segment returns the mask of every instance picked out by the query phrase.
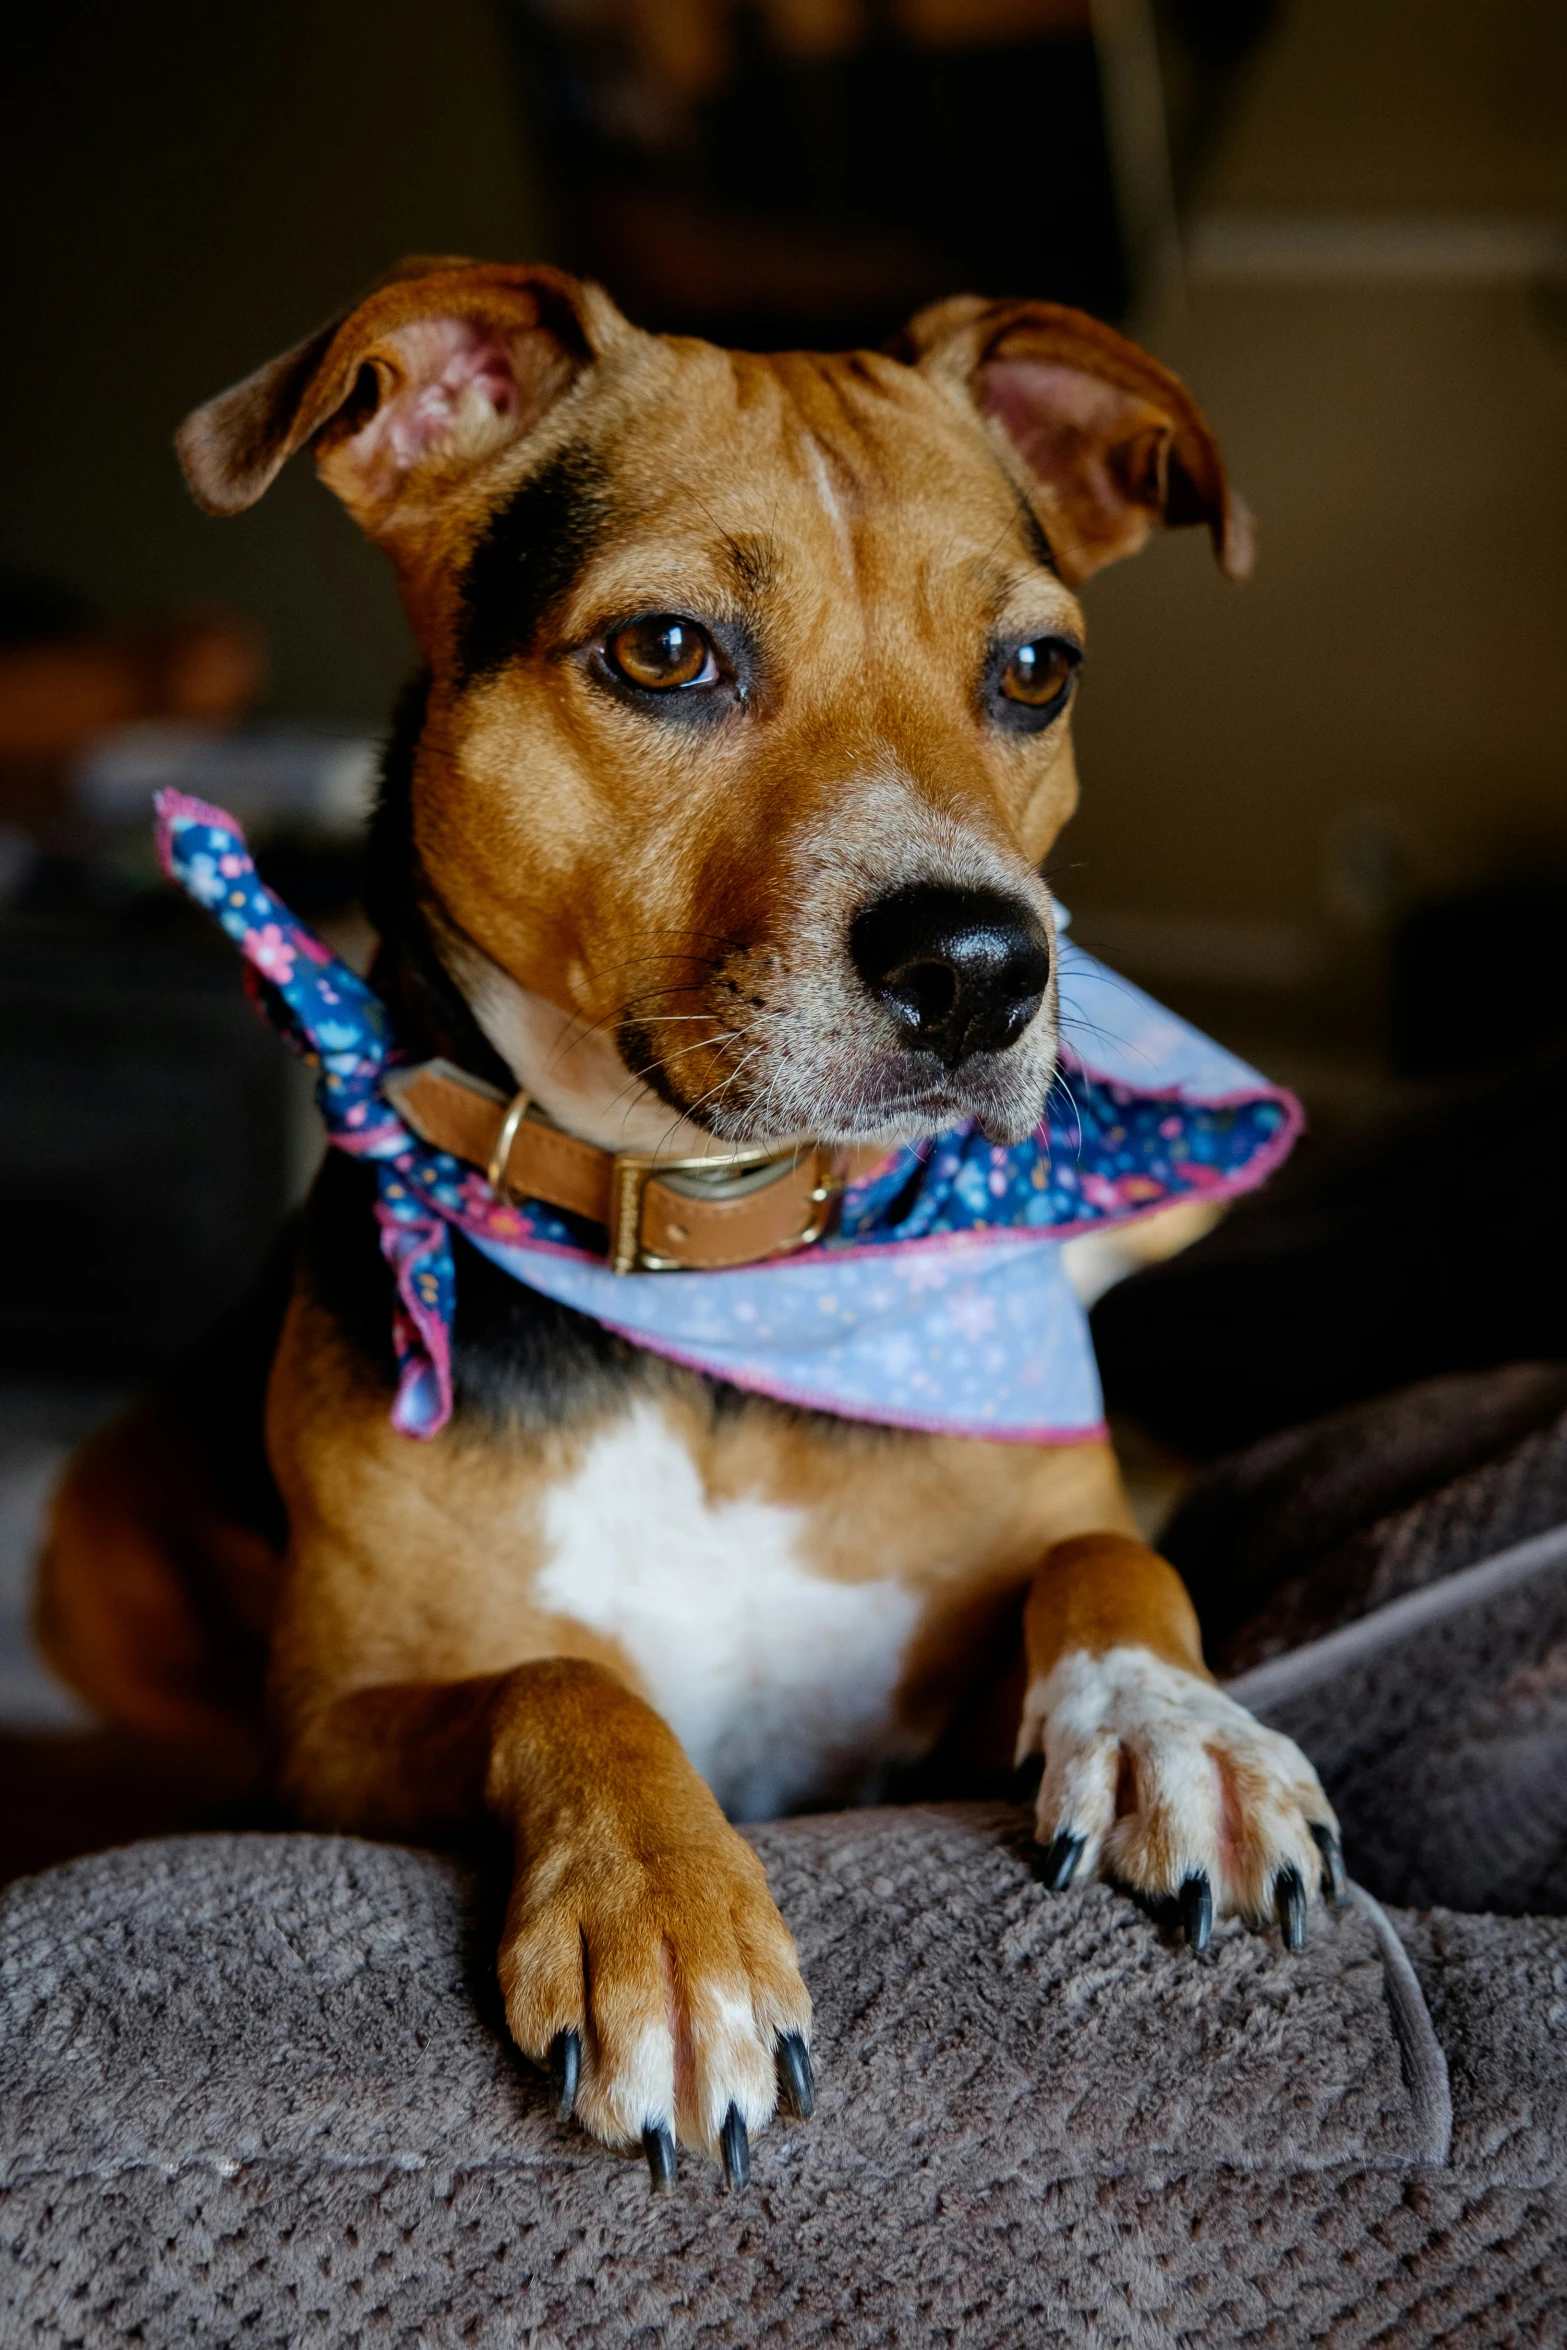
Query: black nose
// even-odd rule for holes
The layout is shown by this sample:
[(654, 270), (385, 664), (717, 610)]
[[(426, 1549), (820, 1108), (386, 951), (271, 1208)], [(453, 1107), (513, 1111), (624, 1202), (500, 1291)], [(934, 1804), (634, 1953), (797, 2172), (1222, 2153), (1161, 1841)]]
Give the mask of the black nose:
[(1027, 903), (998, 892), (917, 885), (899, 890), (863, 908), (850, 925), (850, 951), (859, 974), (905, 1026), (909, 1046), (935, 1053), (950, 1069), (977, 1052), (1004, 1050), (1022, 1034), (1041, 1004), (1050, 974), (1049, 935)]

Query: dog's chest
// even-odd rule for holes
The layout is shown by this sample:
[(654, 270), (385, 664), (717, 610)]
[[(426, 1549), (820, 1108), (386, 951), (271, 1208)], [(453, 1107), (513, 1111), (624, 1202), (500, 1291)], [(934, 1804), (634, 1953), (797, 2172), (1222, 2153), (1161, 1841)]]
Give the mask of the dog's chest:
[(895, 1580), (837, 1581), (812, 1568), (807, 1549), (808, 1513), (762, 1499), (709, 1500), (689, 1451), (657, 1408), (643, 1404), (592, 1443), (573, 1476), (550, 1491), (544, 1508), (545, 1560), (534, 1589), (542, 1605), (615, 1641), (731, 1817), (761, 1819), (812, 1800), (864, 1798), (909, 1750), (893, 1705), (906, 1646), (921, 1609), (916, 1595)]

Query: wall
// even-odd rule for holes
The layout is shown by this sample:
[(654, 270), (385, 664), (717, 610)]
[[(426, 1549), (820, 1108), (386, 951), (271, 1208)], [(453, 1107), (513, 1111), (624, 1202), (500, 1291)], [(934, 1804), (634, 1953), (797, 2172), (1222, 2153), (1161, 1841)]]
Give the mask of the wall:
[[(1261, 524), (1261, 562), (1249, 588), (1227, 587), (1189, 533), (1090, 585), (1091, 659), (1080, 715), (1085, 806), (1063, 845), (1062, 887), (1154, 976), (1201, 953), (1205, 925), (1216, 957), (1265, 979), (1330, 961), (1357, 917), (1374, 922), (1379, 857), (1389, 898), (1542, 855), (1567, 862), (1567, 347), (1563, 288), (1543, 297), (1515, 256), (1530, 222), (1567, 225), (1567, 11), (1547, 0), (1295, 0), (1256, 69), (1202, 200), (1212, 229), (1250, 229), (1261, 261), (1197, 224), (1184, 314), (1168, 303), (1146, 336), (1198, 391)], [(1300, 222), (1347, 226), (1315, 261), (1289, 257)]]
[(535, 223), (499, 34), (483, 0), (277, 0), (266, 8), (214, 7), (209, 0), (79, 0), (71, 7), (28, 10), (10, 22), (0, 96), (0, 166), (10, 238), (5, 305), (10, 349), (0, 386), (0, 560), (69, 580), (118, 617), (206, 599), (234, 603), (262, 619), (274, 647), (272, 706), (288, 713), (379, 723), (412, 657), (388, 574), (304, 467), (294, 468), (249, 516), (215, 524), (190, 506), (170, 450), (170, 432), (186, 409), (301, 336), (404, 250), (526, 254)]

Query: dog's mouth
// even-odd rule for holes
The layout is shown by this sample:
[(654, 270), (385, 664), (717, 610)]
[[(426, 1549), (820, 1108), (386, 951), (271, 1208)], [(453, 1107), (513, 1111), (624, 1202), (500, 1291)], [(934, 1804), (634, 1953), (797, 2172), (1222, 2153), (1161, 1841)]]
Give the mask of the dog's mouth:
[(737, 949), (669, 1011), (625, 1014), (617, 1028), (617, 1047), (628, 1075), (650, 1089), (682, 1122), (722, 1141), (750, 1145), (808, 1137), (830, 1142), (916, 1139), (973, 1119), (997, 1142), (1022, 1141), (1038, 1124), (1055, 1067), (1054, 943), (1038, 909), (1003, 892), (919, 884), (887, 893), (859, 911), (849, 926), (847, 956), (813, 956), (808, 936), (801, 952)]
[(811, 1138), (829, 1143), (918, 1140), (972, 1120), (997, 1144), (1020, 1143), (1038, 1126), (1055, 1069), (1054, 1053), (1009, 1064), (1001, 1055), (984, 1055), (953, 1074), (907, 1065), (903, 1058), (839, 1051), (815, 1067), (794, 1065), (790, 1057), (755, 1074), (738, 1064), (714, 1082), (706, 1094), (687, 1099), (661, 1069), (654, 1070), (654, 1090), (673, 1116), (723, 1142), (746, 1146)]
[(1037, 1128), (1056, 1069), (1055, 953), (1047, 899), (1014, 889), (941, 882), (856, 893), (847, 917), (817, 903), (751, 944), (730, 939), (704, 953), (695, 932), (651, 934), (619, 968), (634, 984), (605, 1012), (567, 1011), (508, 972), (442, 915), (432, 915), (441, 958), (485, 1035), (541, 1110), (568, 1130), (609, 1150), (723, 1157), (729, 1148), (915, 1141), (973, 1120), (997, 1144), (1019, 1143)]

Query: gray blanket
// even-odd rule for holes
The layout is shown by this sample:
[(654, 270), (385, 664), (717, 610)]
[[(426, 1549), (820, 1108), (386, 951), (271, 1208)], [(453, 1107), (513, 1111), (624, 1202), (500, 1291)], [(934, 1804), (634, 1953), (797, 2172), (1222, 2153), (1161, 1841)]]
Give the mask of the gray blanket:
[(1234, 1694), (1295, 1737), (1312, 1757), (1340, 1814), (1351, 1869), (1385, 1901), (1515, 1913), (1567, 1911), (1567, 1368), (1549, 1364), (1437, 1380), (1267, 1441), (1213, 1470), (1191, 1494), (1167, 1540), (1203, 1607), (1210, 1650), (1231, 1667)]
[[(1244, 1561), (1247, 1606), (1234, 1609), (1238, 1692), (1312, 1751), (1344, 1822), (1351, 1866), (1382, 1898), (1314, 1922), (1304, 1956), (1227, 1926), (1197, 1962), (1125, 1896), (1103, 1888), (1046, 1894), (1021, 1811), (937, 1806), (804, 1819), (753, 1830), (817, 2000), (818, 2113), (758, 2138), (751, 2191), (728, 2198), (713, 2165), (687, 2158), (673, 2198), (650, 2200), (645, 2169), (553, 2124), (542, 2085), (506, 2042), (493, 1981), (497, 1887), (453, 1860), (350, 1840), (266, 1835), (168, 1838), (53, 1869), (0, 1897), (0, 2345), (300, 2344), (591, 2350), (900, 2345), (1249, 2346), (1555, 2344), (1567, 2339), (1567, 1917), (1458, 1913), (1567, 1907), (1567, 1533), (1548, 1514), (1567, 1444), (1549, 1382), (1524, 1383), (1491, 1419), (1491, 1453), (1423, 1494), (1388, 1487), (1433, 1409), (1464, 1418), (1457, 1391), (1408, 1405), (1403, 1440), (1368, 1446), (1375, 1474), (1350, 1508), (1333, 1442), (1318, 1446), (1322, 1478), (1267, 1486), (1268, 1464), (1227, 1464), (1192, 1502), (1214, 1558)], [(1352, 1563), (1327, 1626), (1280, 1654), (1281, 1610), (1307, 1628), (1298, 1518), (1315, 1493), (1318, 1555)]]
[(1391, 1927), (1366, 1903), (1319, 1925), (1303, 1957), (1229, 1927), (1198, 1963), (1113, 1891), (1043, 1892), (1020, 1813), (953, 1806), (805, 1819), (754, 1832), (815, 1990), (821, 2102), (810, 2125), (781, 2122), (757, 2141), (751, 2191), (726, 2197), (714, 2166), (688, 2158), (675, 2196), (652, 2200), (641, 2160), (619, 2159), (552, 2123), (542, 2085), (505, 2045), (490, 1979), (495, 1921), (490, 1888), (449, 1860), (349, 1840), (260, 1836), (169, 1840), (70, 1865), (12, 1889), (3, 1920), (7, 2342), (571, 2345), (1126, 2344), (1549, 2340), (1564, 2308), (1560, 2258), (1567, 2231), (1567, 2083), (1561, 2054), (1567, 1923), (1504, 1926), (1440, 1913)]

